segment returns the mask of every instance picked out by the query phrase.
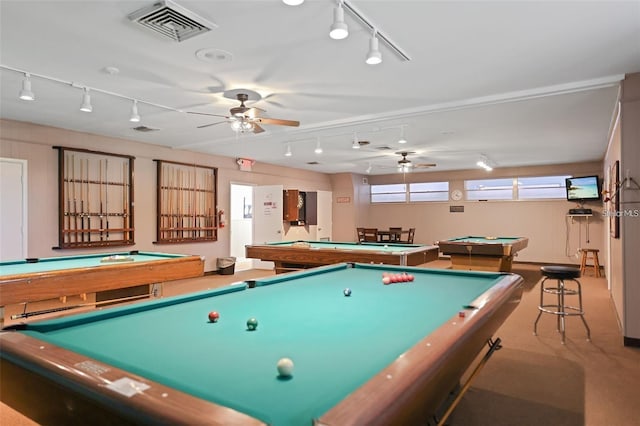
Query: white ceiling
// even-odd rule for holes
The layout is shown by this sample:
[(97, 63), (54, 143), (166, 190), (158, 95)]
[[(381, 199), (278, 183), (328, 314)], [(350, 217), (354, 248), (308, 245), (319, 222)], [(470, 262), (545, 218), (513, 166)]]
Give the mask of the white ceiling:
[[(379, 174), (396, 173), (397, 151), (414, 151), (414, 163), (437, 163), (435, 170), (471, 169), (483, 154), (497, 167), (579, 162), (603, 159), (619, 83), (626, 73), (640, 72), (640, 1), (502, 1), (498, 2), (347, 0), (412, 59), (405, 62), (381, 41), (383, 64), (372, 66), (364, 63), (371, 31), (348, 12), (344, 15), (351, 34), (344, 40), (333, 40), (328, 37), (335, 0), (308, 0), (298, 7), (285, 6), (281, 0), (177, 1), (179, 5), (218, 25), (215, 29), (179, 43), (130, 21), (127, 15), (154, 2), (150, 1), (0, 1), (1, 117), (218, 155), (250, 158), (262, 162), (329, 173), (350, 172)], [(266, 133), (236, 135), (227, 124), (197, 128), (221, 119), (182, 112), (191, 111), (224, 115), (238, 102), (224, 97), (223, 91), (242, 88), (258, 92), (263, 99), (251, 104), (266, 110), (265, 116), (300, 121), (300, 128), (265, 125)], [(10, 69), (31, 72), (35, 103), (17, 99), (23, 75)], [(202, 49), (221, 49), (231, 53), (231, 60), (205, 62), (195, 55)], [(83, 86), (91, 86), (93, 113), (79, 112)], [(140, 124), (129, 123), (131, 101), (124, 98), (139, 99)], [(350, 148), (354, 137), (371, 143), (358, 151)], [(144, 133), (131, 130), (139, 124), (160, 130)], [(408, 144), (398, 145), (402, 127)], [(313, 153), (319, 140), (324, 152), (320, 155)], [(284, 157), (287, 143), (291, 145), (292, 157)], [(106, 73), (105, 67), (117, 67), (117, 74)], [(101, 90), (125, 96), (104, 95)], [(63, 83), (37, 77), (51, 77)]]

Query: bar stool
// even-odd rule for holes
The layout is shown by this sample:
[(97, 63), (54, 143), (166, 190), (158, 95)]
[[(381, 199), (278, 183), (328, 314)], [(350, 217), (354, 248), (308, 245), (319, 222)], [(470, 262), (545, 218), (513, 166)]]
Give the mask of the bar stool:
[[(590, 329), (584, 317), (584, 312), (582, 304), (581, 284), (578, 279), (581, 273), (579, 268), (566, 266), (549, 265), (541, 267), (541, 273), (545, 277), (540, 284), (540, 302), (538, 308), (539, 312), (534, 324), (534, 335), (537, 335), (537, 323), (543, 313), (553, 314), (557, 316), (557, 328), (562, 337), (562, 344), (565, 344), (565, 317), (570, 316), (580, 316), (587, 332), (587, 340), (590, 341)], [(565, 303), (565, 296), (570, 296), (577, 295), (578, 299), (578, 306), (567, 306)], [(544, 294), (551, 294), (556, 295), (556, 303), (545, 303), (544, 298)], [(566, 282), (575, 282), (578, 288), (572, 289), (566, 287)], [(555, 280), (557, 284), (546, 286), (546, 280)]]
[(580, 249), (581, 253), (582, 253), (581, 258), (581, 262), (580, 271), (583, 275), (587, 266), (587, 262), (589, 257), (589, 253), (591, 253), (593, 262), (594, 274), (595, 277), (601, 277), (600, 270), (599, 260), (598, 256), (599, 250), (597, 249), (591, 249), (584, 248)]

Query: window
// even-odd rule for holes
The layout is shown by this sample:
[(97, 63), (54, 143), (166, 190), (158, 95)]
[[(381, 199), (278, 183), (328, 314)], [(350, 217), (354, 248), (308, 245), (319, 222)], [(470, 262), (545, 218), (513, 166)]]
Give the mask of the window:
[(410, 202), (435, 201), (448, 201), (449, 182), (427, 182), (423, 183), (413, 183), (409, 184), (409, 198)]
[(514, 178), (503, 178), (501, 179), (493, 179), (471, 180), (465, 181), (466, 199), (469, 200), (513, 200)]
[(517, 178), (517, 189), (518, 199), (563, 199), (566, 197), (565, 184), (565, 179), (571, 176), (545, 176), (541, 177)]
[(402, 203), (407, 201), (407, 195), (406, 184), (390, 184), (386, 185), (371, 185), (371, 203)]

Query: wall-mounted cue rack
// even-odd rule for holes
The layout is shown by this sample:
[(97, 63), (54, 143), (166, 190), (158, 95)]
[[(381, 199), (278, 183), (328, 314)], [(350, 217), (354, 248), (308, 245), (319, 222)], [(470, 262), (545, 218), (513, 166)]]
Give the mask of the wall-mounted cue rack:
[(202, 241), (217, 241), (217, 237), (219, 218), (217, 214), (217, 168), (159, 160), (155, 160), (157, 164), (157, 243), (186, 243)]
[(134, 245), (133, 176), (133, 167), (134, 157), (116, 154), (81, 149), (61, 147), (52, 147), (58, 150), (59, 216), (59, 248), (77, 248)]

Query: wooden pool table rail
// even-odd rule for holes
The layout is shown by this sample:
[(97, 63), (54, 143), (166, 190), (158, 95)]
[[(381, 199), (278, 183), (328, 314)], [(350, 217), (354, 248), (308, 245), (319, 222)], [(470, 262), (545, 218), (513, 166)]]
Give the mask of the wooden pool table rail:
[[(91, 425), (138, 425), (142, 424), (239, 426), (265, 425), (261, 421), (232, 409), (200, 399), (132, 373), (16, 332), (5, 331), (0, 333), (3, 357), (0, 363), (2, 374), (0, 393), (4, 402), (37, 421), (49, 422), (53, 419), (63, 420), (68, 424), (73, 423), (82, 424), (87, 419), (92, 419)], [(107, 385), (124, 377), (151, 387), (130, 396), (109, 389)], [(32, 370), (46, 373), (36, 375)], [(14, 359), (20, 359), (19, 364), (13, 363)], [(46, 359), (41, 356), (46, 352)]]
[(385, 252), (382, 248), (377, 251), (374, 247), (370, 250), (327, 249), (289, 246), (285, 247), (277, 245), (246, 245), (246, 257), (260, 259), (264, 261), (271, 261), (275, 263), (275, 269), (276, 273), (296, 270), (338, 263), (349, 262), (415, 266), (436, 260), (438, 256), (438, 246), (425, 246), (408, 249), (402, 252)]
[(204, 275), (204, 260), (199, 256), (183, 256), (150, 261), (141, 261), (106, 264), (94, 267), (87, 267), (22, 274), (17, 274), (0, 276), (0, 307), (14, 304), (31, 302), (52, 299), (60, 297), (132, 287), (140, 285), (158, 283), (178, 279), (198, 277)]
[[(466, 309), (464, 319), (456, 316), (402, 355), (395, 361), (316, 421), (315, 426), (384, 425), (413, 425), (423, 421), (424, 413), (435, 413), (442, 407), (448, 397), (447, 390), (454, 390), (485, 345), (521, 301), (523, 290), (523, 279), (517, 275), (511, 275), (508, 281), (495, 286), (471, 304), (477, 309)], [(438, 345), (431, 345), (431, 341), (437, 341)]]

